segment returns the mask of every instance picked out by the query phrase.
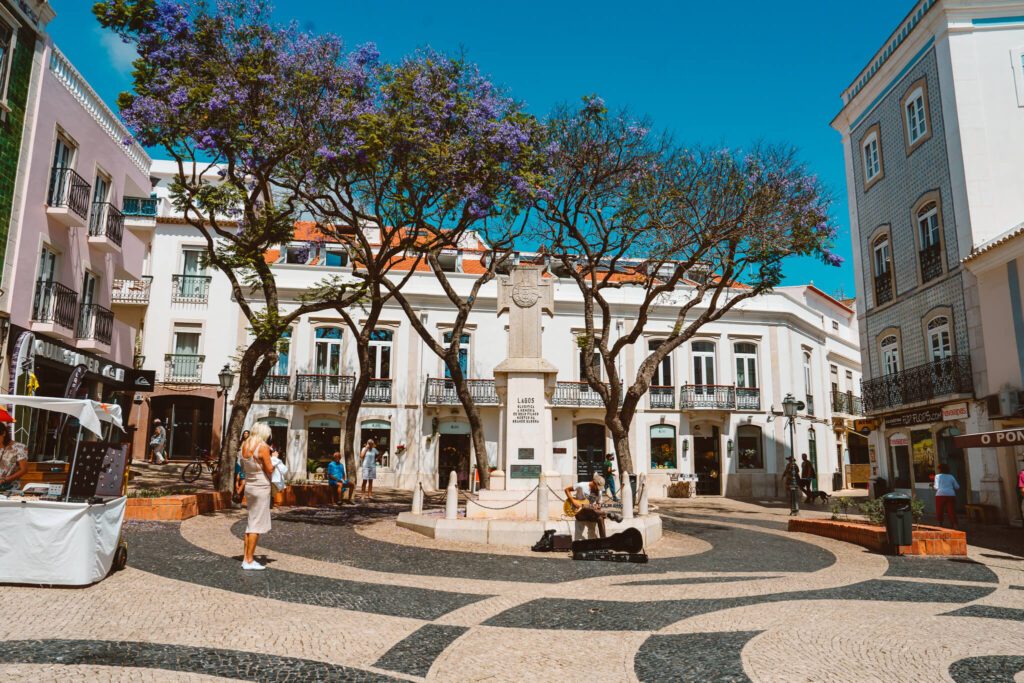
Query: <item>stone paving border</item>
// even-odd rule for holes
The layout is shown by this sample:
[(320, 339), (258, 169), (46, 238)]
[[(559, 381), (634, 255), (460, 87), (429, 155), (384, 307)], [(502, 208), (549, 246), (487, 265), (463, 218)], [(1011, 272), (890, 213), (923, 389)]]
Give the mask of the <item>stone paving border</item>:
[[(1024, 622), (1024, 609), (1018, 609), (987, 605), (971, 605), (946, 613), (942, 616), (976, 617)], [(1022, 649), (1024, 649), (1024, 642), (1022, 642)]]
[(420, 677), (425, 677), (436, 659), (444, 650), (467, 631), (467, 627), (427, 624), (398, 643), (375, 662), (374, 667)]
[(751, 681), (744, 670), (740, 655), (744, 646), (762, 631), (733, 631), (729, 632), (699, 633), (668, 635), (654, 635), (647, 639), (637, 652), (634, 661), (635, 674), (641, 683), (654, 683), (684, 681), (701, 681), (707, 683), (742, 683)]
[(967, 658), (957, 661), (949, 669), (950, 676), (958, 683), (975, 683), (982, 680), (988, 683), (1014, 683), (1016, 674), (1024, 671), (1024, 656), (983, 656)]

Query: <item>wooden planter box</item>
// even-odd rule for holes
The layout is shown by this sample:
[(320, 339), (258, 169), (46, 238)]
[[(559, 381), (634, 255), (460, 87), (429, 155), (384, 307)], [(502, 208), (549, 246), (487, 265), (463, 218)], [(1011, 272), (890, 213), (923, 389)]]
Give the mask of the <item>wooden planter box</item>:
[[(797, 519), (789, 519), (788, 530), (792, 532), (803, 532), (836, 539), (860, 545), (881, 553), (891, 552), (888, 542), (885, 528), (865, 523), (847, 521), (816, 519)], [(917, 555), (967, 555), (966, 534), (962, 531), (914, 524), (912, 545), (899, 547), (900, 554)]]
[[(231, 507), (231, 494), (224, 492), (203, 491), (192, 494), (179, 494), (153, 498), (129, 498), (127, 502), (126, 520), (178, 521), (188, 519), (199, 514), (206, 514)], [(293, 506), (315, 506), (331, 504), (330, 488), (323, 485), (288, 486), (276, 494), (274, 498), (275, 505), (284, 507)]]

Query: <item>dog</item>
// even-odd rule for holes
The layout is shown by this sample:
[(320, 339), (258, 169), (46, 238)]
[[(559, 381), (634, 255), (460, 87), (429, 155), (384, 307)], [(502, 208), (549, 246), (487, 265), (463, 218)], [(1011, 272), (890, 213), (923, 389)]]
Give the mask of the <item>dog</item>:
[(812, 491), (807, 495), (806, 502), (811, 503), (815, 502), (815, 500), (820, 498), (820, 502), (824, 504), (828, 502), (830, 496), (827, 492), (823, 491)]

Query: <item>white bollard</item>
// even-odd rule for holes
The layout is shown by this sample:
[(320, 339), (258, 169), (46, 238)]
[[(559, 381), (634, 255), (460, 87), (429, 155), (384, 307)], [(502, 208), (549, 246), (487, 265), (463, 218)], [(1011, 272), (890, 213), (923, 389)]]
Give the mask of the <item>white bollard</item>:
[(445, 519), (454, 520), (458, 518), (458, 499), (457, 476), (455, 470), (451, 471), (446, 494), (446, 504)]
[(623, 479), (621, 500), (622, 502), (622, 516), (624, 520), (634, 519), (633, 498), (632, 489), (630, 485), (630, 480), (628, 474), (621, 479)]
[(414, 490), (412, 500), (412, 505), (411, 512), (414, 514), (422, 514), (424, 498), (423, 494), (421, 473), (417, 471), (414, 483)]
[(538, 521), (547, 521), (549, 518), (548, 493), (547, 486), (542, 477), (537, 489), (537, 500), (536, 517)]
[(646, 474), (640, 474), (638, 478), (638, 484), (641, 490), (640, 491), (637, 514), (640, 516), (645, 516), (649, 514), (649, 506), (647, 482)]

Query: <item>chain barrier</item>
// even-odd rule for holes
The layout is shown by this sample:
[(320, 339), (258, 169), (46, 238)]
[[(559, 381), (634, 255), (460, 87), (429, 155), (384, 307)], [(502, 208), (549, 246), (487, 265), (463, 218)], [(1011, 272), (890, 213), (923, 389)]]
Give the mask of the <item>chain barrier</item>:
[(527, 500), (531, 494), (539, 488), (539, 484), (532, 489), (521, 499), (509, 505), (500, 507), (486, 506), (479, 503), (477, 499), (470, 498), (465, 492), (459, 490), (459, 495), (463, 496), (467, 502), (471, 502), (480, 507), (485, 509), (498, 511), (511, 508)]

